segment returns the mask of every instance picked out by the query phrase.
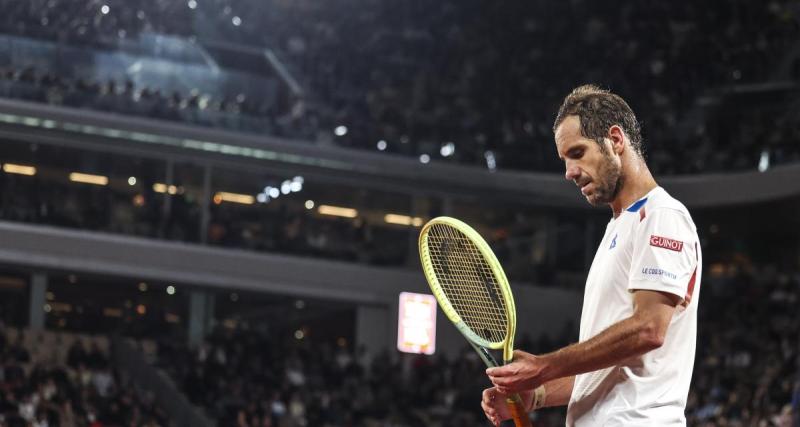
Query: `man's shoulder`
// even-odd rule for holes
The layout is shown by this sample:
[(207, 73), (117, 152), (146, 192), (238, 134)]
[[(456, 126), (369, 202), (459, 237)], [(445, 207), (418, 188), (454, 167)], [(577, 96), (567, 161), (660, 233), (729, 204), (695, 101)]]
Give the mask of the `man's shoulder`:
[(650, 212), (655, 212), (659, 210), (670, 211), (675, 211), (685, 216), (691, 220), (691, 215), (689, 211), (682, 202), (675, 198), (662, 188), (658, 187), (649, 198), (646, 206)]

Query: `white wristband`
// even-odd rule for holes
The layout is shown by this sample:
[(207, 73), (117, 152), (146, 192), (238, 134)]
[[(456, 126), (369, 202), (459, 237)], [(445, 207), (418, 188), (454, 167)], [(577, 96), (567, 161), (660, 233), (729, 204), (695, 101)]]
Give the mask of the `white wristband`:
[(546, 398), (546, 390), (543, 384), (534, 390), (534, 394), (533, 405), (531, 410), (536, 410), (541, 408), (545, 406)]

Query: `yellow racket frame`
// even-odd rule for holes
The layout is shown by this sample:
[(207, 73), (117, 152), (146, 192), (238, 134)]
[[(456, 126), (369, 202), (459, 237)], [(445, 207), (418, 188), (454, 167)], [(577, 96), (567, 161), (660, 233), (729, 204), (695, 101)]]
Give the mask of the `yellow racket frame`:
[[(513, 358), (513, 345), (516, 326), (516, 310), (512, 292), (506, 276), (494, 253), (484, 239), (471, 227), (465, 223), (454, 218), (442, 216), (433, 219), (424, 225), (420, 233), (418, 244), (423, 271), (429, 285), (442, 310), (448, 318), (465, 337), (480, 356), (487, 366), (497, 366), (493, 358), (484, 348), (496, 350), (502, 349), (504, 364), (510, 363)], [(435, 272), (428, 244), (428, 234), (431, 228), (438, 224), (442, 224), (453, 228), (460, 232), (472, 242), (486, 261), (497, 283), (504, 302), (507, 320), (505, 340), (497, 342), (487, 340), (475, 333), (464, 321), (450, 302)], [(514, 422), (517, 427), (528, 427), (532, 426), (519, 394), (513, 394), (506, 399)]]
[[(504, 362), (509, 363), (513, 357), (513, 345), (516, 326), (516, 312), (513, 294), (503, 269), (492, 250), (483, 238), (471, 227), (458, 219), (442, 216), (430, 220), (421, 230), (419, 241), (419, 250), (424, 273), (429, 285), (441, 308), (444, 313), (467, 339), (483, 347), (495, 350), (502, 350)], [(431, 227), (437, 224), (443, 224), (454, 228), (466, 236), (476, 247), (489, 265), (498, 285), (505, 304), (507, 320), (507, 327), (505, 339), (499, 342), (491, 342), (478, 335), (463, 321), (448, 299), (435, 273), (427, 243), (427, 236)]]

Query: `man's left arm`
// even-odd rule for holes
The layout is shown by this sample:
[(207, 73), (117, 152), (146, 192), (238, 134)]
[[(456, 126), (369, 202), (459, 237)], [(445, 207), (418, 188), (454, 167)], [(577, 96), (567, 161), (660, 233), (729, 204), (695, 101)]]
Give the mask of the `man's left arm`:
[(634, 312), (630, 317), (612, 325), (597, 335), (586, 341), (570, 345), (552, 353), (537, 356), (519, 350), (514, 352), (514, 362), (501, 367), (488, 369), (487, 373), (493, 383), (501, 393), (510, 393), (533, 389), (550, 380), (594, 371), (619, 364), (629, 358), (641, 355), (660, 347), (663, 343), (672, 317), (681, 298), (671, 293), (648, 290), (637, 290), (633, 292)]

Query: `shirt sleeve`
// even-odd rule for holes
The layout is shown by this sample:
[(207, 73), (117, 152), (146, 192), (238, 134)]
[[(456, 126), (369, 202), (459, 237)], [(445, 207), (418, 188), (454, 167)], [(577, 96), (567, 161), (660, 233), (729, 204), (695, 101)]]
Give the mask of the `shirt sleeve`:
[(695, 227), (683, 213), (673, 209), (663, 208), (649, 212), (644, 221), (639, 225), (633, 245), (630, 279), (627, 290), (652, 290), (670, 293), (679, 296), (686, 304), (690, 300), (698, 267), (697, 236)]

